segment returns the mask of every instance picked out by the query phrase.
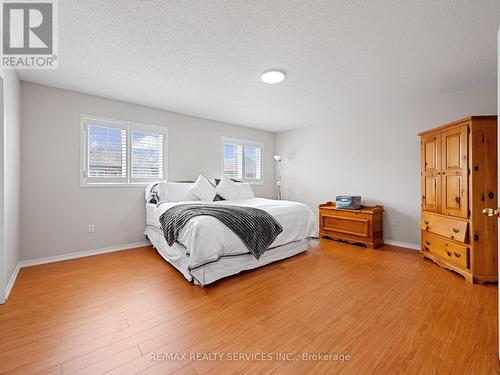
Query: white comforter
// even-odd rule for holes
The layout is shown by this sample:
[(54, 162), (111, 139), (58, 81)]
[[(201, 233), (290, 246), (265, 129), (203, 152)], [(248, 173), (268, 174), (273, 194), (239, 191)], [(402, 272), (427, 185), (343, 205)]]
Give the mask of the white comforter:
[[(239, 237), (227, 227), (215, 218), (208, 216), (199, 216), (190, 220), (182, 230), (177, 241), (185, 246), (190, 255), (188, 265), (191, 269), (218, 259), (223, 256), (247, 253), (247, 249)], [(255, 207), (266, 211), (274, 217), (283, 227), (283, 232), (275, 239), (270, 248), (305, 239), (318, 236), (317, 222), (311, 209), (303, 203), (288, 201), (282, 201), (260, 198), (254, 198), (246, 200), (212, 202), (216, 204)], [(156, 208), (154, 214), (155, 223), (159, 226), (159, 217), (168, 209), (176, 205), (188, 203), (201, 203), (199, 202), (184, 202), (164, 202)]]

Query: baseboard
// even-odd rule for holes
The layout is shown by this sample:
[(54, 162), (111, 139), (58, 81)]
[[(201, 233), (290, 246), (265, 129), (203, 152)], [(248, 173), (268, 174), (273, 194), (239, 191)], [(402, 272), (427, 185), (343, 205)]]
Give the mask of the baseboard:
[(13, 287), (16, 280), (21, 267), (20, 262), (18, 262), (14, 271), (6, 287), (5, 292), (5, 300), (7, 300), (11, 292)]
[(109, 247), (67, 254), (36, 259), (24, 261), (19, 262), (21, 268), (57, 262), (74, 259), (102, 254), (124, 250), (127, 250), (145, 246), (149, 246), (152, 244), (148, 241), (144, 241), (135, 243), (120, 245)]
[(406, 248), (414, 250), (420, 250), (421, 248), (422, 247), (418, 244), (415, 244), (397, 241), (392, 240), (388, 240), (384, 239), (384, 244), (392, 245), (394, 246)]

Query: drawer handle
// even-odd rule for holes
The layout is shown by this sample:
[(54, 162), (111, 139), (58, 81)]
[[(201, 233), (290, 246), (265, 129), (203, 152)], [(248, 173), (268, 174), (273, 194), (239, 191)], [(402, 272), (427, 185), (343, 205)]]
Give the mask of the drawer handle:
[(455, 233), (459, 233), (460, 229), (458, 228), (453, 228), (453, 232)]
[(427, 251), (429, 251), (429, 247), (427, 246), (426, 246), (423, 248)]
[(429, 245), (432, 243), (428, 240), (426, 240), (426, 244)]
[(448, 256), (451, 256), (453, 254), (451, 252), (447, 251)]
[(454, 255), (458, 258), (462, 257), (461, 256), (461, 254), (456, 252), (454, 252)]
[(429, 223), (429, 220), (425, 220), (424, 223), (426, 225), (430, 224)]
[(455, 197), (455, 202), (458, 204), (460, 204), (460, 200), (461, 200), (459, 196)]

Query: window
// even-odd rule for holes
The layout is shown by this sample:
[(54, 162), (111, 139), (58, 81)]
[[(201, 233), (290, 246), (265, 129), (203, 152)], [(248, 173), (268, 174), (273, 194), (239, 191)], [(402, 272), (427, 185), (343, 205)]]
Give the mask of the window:
[(108, 186), (142, 184), (166, 178), (167, 128), (151, 126), (116, 120), (104, 119), (86, 115), (82, 115), (82, 152), (81, 175), (81, 186), (94, 186), (99, 185)]
[(222, 174), (230, 178), (242, 181), (256, 184), (263, 183), (262, 166), (262, 160), (263, 144), (256, 142), (222, 137)]

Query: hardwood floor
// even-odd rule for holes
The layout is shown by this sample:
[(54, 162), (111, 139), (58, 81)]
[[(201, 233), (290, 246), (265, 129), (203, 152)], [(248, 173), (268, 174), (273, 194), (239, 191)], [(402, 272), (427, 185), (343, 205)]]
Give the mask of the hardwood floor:
[[(0, 307), (0, 372), (22, 374), (103, 374), (200, 374), (263, 373), (288, 374), (322, 373), (363, 374), (413, 373), (428, 374), (488, 374), (497, 372), (497, 285), (470, 285), (461, 277), (419, 257), (417, 252), (386, 246), (373, 250), (322, 239), (320, 246), (298, 256), (223, 280), (204, 288), (191, 285), (150, 247), (22, 269), (8, 302)], [(291, 353), (299, 360), (235, 360), (237, 353), (272, 355)], [(350, 360), (303, 361), (301, 353), (350, 354)], [(187, 360), (151, 360), (151, 353), (187, 353)], [(189, 353), (221, 353), (226, 360), (190, 360)]]

